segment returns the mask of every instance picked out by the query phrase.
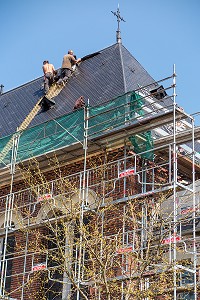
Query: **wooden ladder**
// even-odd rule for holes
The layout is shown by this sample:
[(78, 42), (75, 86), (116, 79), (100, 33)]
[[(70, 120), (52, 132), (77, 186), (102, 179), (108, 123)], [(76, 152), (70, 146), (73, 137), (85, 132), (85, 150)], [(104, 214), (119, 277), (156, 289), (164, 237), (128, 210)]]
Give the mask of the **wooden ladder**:
[[(31, 111), (26, 117), (17, 129), (16, 132), (19, 132), (25, 130), (37, 114), (41, 108), (41, 107), (40, 103), (44, 97), (43, 95), (42, 97), (40, 97), (36, 104)], [(49, 89), (47, 95), (45, 95), (48, 99), (52, 99), (52, 98), (57, 96), (61, 91), (64, 87), (64, 85), (57, 85), (55, 82)], [(13, 136), (12, 136), (3, 149), (0, 154), (0, 162), (4, 162), (3, 161), (5, 157), (12, 147), (13, 145)]]

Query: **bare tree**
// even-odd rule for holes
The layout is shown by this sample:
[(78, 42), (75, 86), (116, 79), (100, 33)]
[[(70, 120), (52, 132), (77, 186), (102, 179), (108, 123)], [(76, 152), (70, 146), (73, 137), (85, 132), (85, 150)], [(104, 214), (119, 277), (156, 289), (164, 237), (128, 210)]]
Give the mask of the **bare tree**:
[[(123, 202), (113, 201), (109, 197), (102, 199), (101, 195), (81, 186), (76, 176), (64, 176), (56, 159), (50, 163), (54, 163), (54, 177), (58, 179), (53, 182), (54, 193), (52, 193), (52, 186), (41, 171), (37, 161), (33, 170), (32, 165), (23, 169), (24, 182), (30, 187), (29, 194), (33, 198), (27, 197), (22, 200), (20, 194), (12, 209), (17, 221), (15, 225), (14, 232), (16, 241), (14, 257), (12, 259), (12, 264), (15, 268), (10, 277), (11, 283), (11, 290), (7, 292), (9, 297), (24, 299), (104, 299), (108, 300), (115, 299), (158, 299), (161, 295), (168, 299), (172, 299), (173, 279), (173, 262), (168, 259), (170, 249), (167, 240), (171, 232), (170, 222), (162, 211), (162, 203), (169, 197), (169, 193), (165, 193), (138, 199), (131, 198)], [(97, 176), (106, 189), (112, 189), (112, 183), (108, 182), (105, 186), (104, 177), (104, 168), (101, 167)], [(170, 247), (173, 247), (173, 241), (170, 241)]]

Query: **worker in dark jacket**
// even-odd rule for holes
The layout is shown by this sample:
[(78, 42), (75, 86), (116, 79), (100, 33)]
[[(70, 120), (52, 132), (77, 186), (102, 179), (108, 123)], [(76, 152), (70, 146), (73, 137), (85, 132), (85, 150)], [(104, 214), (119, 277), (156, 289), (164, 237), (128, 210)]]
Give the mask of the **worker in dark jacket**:
[(76, 59), (72, 50), (70, 50), (69, 49), (68, 54), (64, 55), (61, 70), (61, 77), (58, 81), (57, 83), (60, 84), (63, 82), (65, 83), (71, 75), (71, 74), (73, 70), (73, 66), (74, 66), (82, 60), (80, 58)]

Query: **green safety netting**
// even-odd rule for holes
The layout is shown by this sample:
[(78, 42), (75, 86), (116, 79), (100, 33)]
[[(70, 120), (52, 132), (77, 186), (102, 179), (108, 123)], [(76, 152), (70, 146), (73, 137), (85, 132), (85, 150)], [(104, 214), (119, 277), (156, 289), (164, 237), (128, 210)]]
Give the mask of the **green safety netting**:
[[(141, 157), (146, 159), (153, 160), (153, 150), (152, 150), (154, 145), (153, 144), (153, 140), (152, 136), (151, 131), (149, 131), (130, 137), (129, 139), (134, 147), (135, 154), (136, 153), (141, 153)], [(131, 98), (131, 103), (130, 108), (131, 106), (131, 112), (138, 112), (136, 113), (140, 116), (144, 116), (144, 108), (143, 110), (144, 101), (138, 94), (132, 93)]]
[(125, 122), (125, 120), (128, 120), (128, 113), (130, 100), (128, 103), (128, 101), (130, 97), (128, 95), (124, 95), (119, 97), (118, 97), (111, 101), (100, 106), (92, 107), (89, 110), (90, 121), (89, 122), (89, 136), (93, 138), (98, 136), (105, 132), (105, 130), (111, 130), (115, 128), (119, 128), (120, 126), (124, 126)]
[[(71, 145), (75, 143), (83, 143), (84, 137), (84, 110), (80, 109), (56, 119), (47, 122), (25, 130), (20, 133), (16, 162), (22, 161)], [(144, 105), (142, 98), (134, 92), (129, 92), (110, 101), (102, 105), (88, 108), (88, 138), (91, 139), (102, 135), (111, 130), (115, 130), (120, 128), (126, 126), (127, 122), (132, 122), (136, 121), (135, 116), (144, 116), (143, 103)], [(152, 149), (153, 145), (150, 131), (142, 137), (142, 139), (137, 136), (130, 139), (134, 146), (135, 152), (138, 153)], [(0, 139), (0, 159), (5, 164), (9, 164), (11, 159), (11, 150), (5, 152), (5, 148), (11, 140), (12, 142), (13, 134), (4, 138)], [(141, 146), (141, 140), (145, 145)], [(1, 155), (4, 151), (5, 155)], [(150, 158), (152, 156), (147, 154)]]
[(143, 116), (144, 114), (144, 108), (143, 110), (144, 103), (144, 99), (136, 93), (132, 93), (130, 99), (130, 108), (131, 114), (137, 113), (138, 115)]
[(129, 139), (134, 147), (134, 152), (137, 153), (141, 153), (141, 157), (146, 159), (153, 160), (153, 157), (154, 153), (152, 149), (153, 149), (153, 141), (151, 131), (148, 131), (134, 136), (131, 136)]
[[(40, 155), (57, 150), (64, 147), (68, 146), (83, 140), (84, 126), (84, 117), (83, 110), (78, 110), (54, 120), (50, 121), (23, 131), (20, 134), (18, 149), (17, 154), (17, 162), (21, 161)], [(10, 150), (4, 158), (3, 156), (3, 162), (6, 164), (10, 163), (11, 156), (11, 152)], [(0, 139), (0, 155), (6, 144), (3, 139)], [(4, 138), (8, 141), (12, 139), (12, 134), (11, 136)]]

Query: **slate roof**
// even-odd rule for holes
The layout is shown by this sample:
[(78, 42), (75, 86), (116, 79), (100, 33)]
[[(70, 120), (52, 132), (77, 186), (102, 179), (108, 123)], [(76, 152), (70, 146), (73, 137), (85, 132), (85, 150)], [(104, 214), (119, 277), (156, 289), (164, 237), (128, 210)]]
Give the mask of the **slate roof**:
[[(86, 101), (88, 98), (91, 106), (100, 104), (126, 92), (134, 90), (138, 88), (138, 84), (143, 86), (156, 82), (141, 65), (122, 44), (116, 43), (100, 51), (94, 55), (90, 55), (82, 61), (64, 88), (58, 96), (54, 98), (56, 104), (54, 108), (48, 111), (38, 113), (29, 126), (33, 126), (68, 113), (72, 111), (76, 99), (83, 95)], [(43, 76), (39, 78), (5, 93), (0, 96), (0, 109), (1, 113), (0, 124), (0, 137), (14, 133), (18, 127), (32, 109), (38, 100), (43, 94), (41, 88), (43, 81)], [(157, 85), (153, 84), (153, 88)]]

